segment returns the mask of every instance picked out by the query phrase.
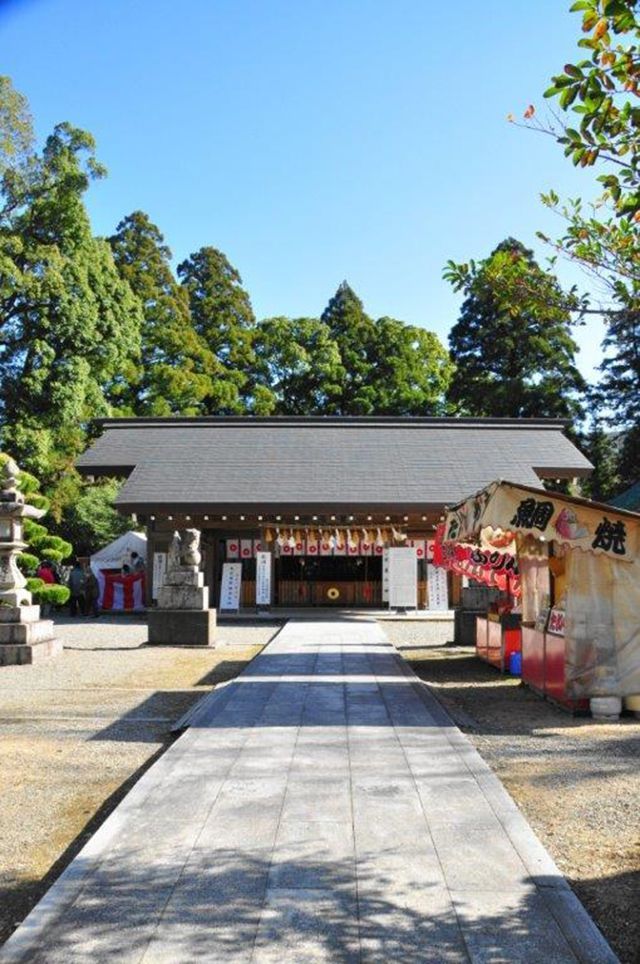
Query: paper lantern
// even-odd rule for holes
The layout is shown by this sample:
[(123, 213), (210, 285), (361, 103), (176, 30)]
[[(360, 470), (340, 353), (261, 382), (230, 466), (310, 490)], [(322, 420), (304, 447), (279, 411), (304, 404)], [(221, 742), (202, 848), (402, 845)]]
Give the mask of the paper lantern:
[(270, 543), (274, 540), (274, 536), (273, 531), (269, 528), (268, 527), (265, 531), (264, 536), (264, 540), (266, 543)]

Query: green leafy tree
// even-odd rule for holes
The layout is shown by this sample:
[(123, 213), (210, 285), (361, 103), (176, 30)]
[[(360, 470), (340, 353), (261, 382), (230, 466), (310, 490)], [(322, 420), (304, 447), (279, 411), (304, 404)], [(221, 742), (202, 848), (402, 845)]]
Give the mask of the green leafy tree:
[(142, 304), (141, 351), (139, 359), (131, 359), (124, 378), (118, 388), (118, 406), (121, 410), (138, 415), (164, 416), (173, 414), (194, 415), (200, 412), (203, 399), (211, 395), (212, 385), (208, 370), (211, 366), (211, 351), (202, 341), (192, 326), (188, 292), (174, 277), (170, 263), (171, 253), (159, 229), (144, 212), (136, 211), (122, 220), (109, 241), (118, 271)]
[(223, 253), (212, 247), (202, 247), (178, 266), (178, 276), (188, 296), (193, 327), (207, 353), (202, 365), (202, 374), (209, 377), (209, 386), (206, 396), (202, 400), (201, 407), (203, 414), (240, 414), (251, 409), (253, 380), (250, 376), (256, 360), (252, 345), (255, 320), (249, 296), (242, 286), (242, 278)]
[(435, 335), (425, 330), (388, 317), (374, 320), (366, 314), (362, 302), (346, 281), (340, 285), (321, 318), (337, 348), (340, 366), (333, 369), (336, 383), (326, 392), (327, 413), (346, 415), (370, 414), (417, 415), (437, 414), (443, 412), (444, 396), (450, 380), (452, 368), (446, 351)]
[(447, 351), (434, 333), (389, 317), (382, 317), (375, 322), (374, 339), (375, 360), (369, 376), (371, 386), (375, 393), (375, 412), (390, 415), (440, 415), (446, 412), (446, 395), (454, 369)]
[(15, 90), (9, 77), (0, 75), (0, 177), (8, 171), (23, 164), (28, 158), (33, 147), (34, 139), (32, 120), (26, 98), (19, 92)]
[(88, 419), (110, 412), (109, 398), (139, 346), (140, 305), (126, 282), (120, 279), (107, 242), (93, 237), (82, 197), (91, 180), (104, 172), (96, 160), (91, 135), (62, 123), (47, 140), (42, 155), (33, 155), (22, 168), (12, 167), (3, 177), (0, 216), (0, 419), (2, 443), (28, 468), (36, 473), (48, 486), (61, 480), (84, 445)]
[[(571, 318), (565, 303), (565, 297), (555, 277), (538, 266), (531, 252), (516, 240), (509, 238), (498, 246), (487, 259), (462, 265), (449, 262), (444, 276), (465, 295), (458, 322), (451, 331), (449, 343), (456, 370), (449, 392), (449, 400), (459, 414), (498, 417), (561, 417), (577, 420), (582, 414), (580, 398), (587, 386), (575, 365), (576, 344), (571, 333)], [(511, 280), (506, 289), (502, 282), (506, 274)]]
[(113, 541), (119, 536), (134, 528), (131, 518), (120, 514), (113, 507), (120, 484), (116, 479), (102, 479), (94, 483), (78, 480), (75, 487), (75, 498), (65, 500), (60, 520), (50, 526), (51, 530), (72, 541), (78, 556), (89, 556)]
[(553, 190), (542, 196), (544, 203), (564, 219), (565, 233), (556, 240), (540, 234), (561, 255), (583, 267), (594, 283), (592, 293), (582, 298), (582, 311), (601, 311), (607, 324), (600, 381), (593, 393), (601, 418), (616, 428), (623, 440), (618, 449), (620, 459), (618, 469), (622, 483), (631, 483), (640, 476), (640, 349), (640, 8), (636, 0), (578, 0), (571, 9), (581, 14), (583, 36), (578, 45), (587, 53), (584, 58), (565, 65), (563, 71), (554, 78), (544, 97), (554, 99), (563, 113), (552, 124), (537, 120), (533, 107), (528, 108), (528, 125), (554, 137), (575, 166), (597, 169), (602, 192), (596, 202), (588, 207), (578, 198), (563, 203)]
[(256, 357), (257, 389), (262, 389), (262, 414), (295, 415), (326, 414), (330, 400), (340, 392), (344, 373), (338, 348), (327, 325), (317, 319), (276, 317), (263, 320), (257, 325), (254, 346)]

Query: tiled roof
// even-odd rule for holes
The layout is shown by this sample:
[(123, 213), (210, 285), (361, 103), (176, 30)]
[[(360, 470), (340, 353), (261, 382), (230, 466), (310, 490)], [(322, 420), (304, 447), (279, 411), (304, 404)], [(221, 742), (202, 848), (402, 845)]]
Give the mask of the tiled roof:
[(308, 506), (430, 507), (459, 501), (499, 477), (536, 486), (541, 478), (569, 477), (589, 474), (591, 466), (565, 435), (563, 422), (553, 420), (509, 420), (389, 418), (218, 418), (205, 419), (120, 419), (101, 422), (102, 434), (77, 463), (84, 474), (129, 475), (116, 502), (126, 511), (223, 507)]

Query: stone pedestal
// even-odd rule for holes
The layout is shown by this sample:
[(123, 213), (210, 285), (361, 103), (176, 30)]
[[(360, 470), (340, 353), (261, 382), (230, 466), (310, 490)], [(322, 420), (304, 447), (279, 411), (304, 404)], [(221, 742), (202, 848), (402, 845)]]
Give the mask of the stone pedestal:
[(204, 584), (204, 575), (199, 569), (200, 558), (199, 547), (200, 532), (189, 528), (181, 533), (175, 532), (168, 556), (168, 565), (164, 583), (157, 593), (157, 608), (148, 610), (148, 643), (158, 645), (213, 646), (215, 641), (216, 611), (209, 609), (209, 589)]
[(19, 468), (10, 458), (0, 466), (0, 665), (31, 664), (62, 653), (62, 642), (54, 637), (53, 621), (40, 619), (40, 606), (32, 604), (32, 595), (26, 588), (26, 581), (17, 564), (17, 557), (26, 547), (23, 537), (24, 519), (39, 519), (45, 512), (26, 503), (18, 485)]
[(216, 609), (193, 610), (177, 609), (157, 609), (148, 610), (148, 643), (154, 645), (213, 646), (215, 641), (216, 621)]

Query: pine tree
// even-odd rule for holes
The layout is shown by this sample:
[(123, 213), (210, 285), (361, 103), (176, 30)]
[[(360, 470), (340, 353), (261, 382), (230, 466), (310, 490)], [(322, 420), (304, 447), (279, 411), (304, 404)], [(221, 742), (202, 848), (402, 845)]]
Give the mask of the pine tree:
[[(567, 300), (555, 277), (538, 266), (531, 251), (510, 237), (498, 246), (487, 259), (471, 266), (454, 285), (466, 295), (459, 318), (449, 337), (451, 356), (457, 369), (447, 397), (458, 413), (475, 416), (506, 417), (559, 417), (577, 420), (582, 415), (581, 397), (587, 387), (575, 364), (578, 347), (571, 334), (571, 317), (566, 305)], [(495, 284), (495, 279), (509, 275), (510, 285)], [(444, 274), (452, 278), (452, 271)]]

